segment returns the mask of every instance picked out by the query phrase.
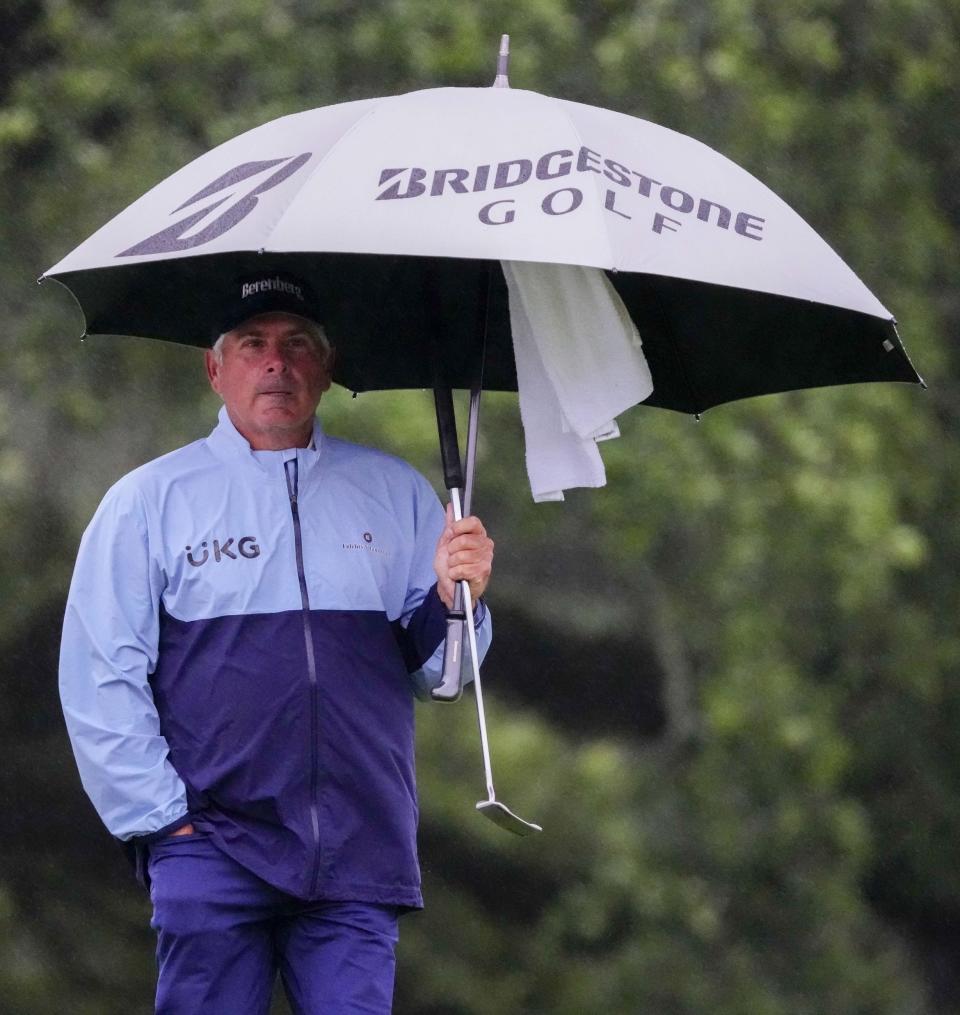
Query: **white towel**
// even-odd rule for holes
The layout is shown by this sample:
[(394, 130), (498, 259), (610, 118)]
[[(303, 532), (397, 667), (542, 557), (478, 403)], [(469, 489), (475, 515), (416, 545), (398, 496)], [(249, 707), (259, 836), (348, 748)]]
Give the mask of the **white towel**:
[(563, 499), (564, 488), (605, 486), (605, 471), (595, 442), (620, 436), (614, 417), (652, 394), (653, 384), (639, 335), (616, 291), (602, 269), (571, 265), (503, 261), (502, 265), (507, 286), (529, 481), (535, 502)]

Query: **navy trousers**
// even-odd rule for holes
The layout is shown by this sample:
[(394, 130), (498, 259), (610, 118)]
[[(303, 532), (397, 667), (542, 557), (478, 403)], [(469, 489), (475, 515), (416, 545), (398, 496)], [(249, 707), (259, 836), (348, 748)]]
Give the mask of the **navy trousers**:
[(159, 971), (156, 1004), (156, 1015), (268, 1015), (274, 982), (279, 971), (294, 1015), (385, 1015), (392, 1010), (398, 911), (395, 907), (353, 902), (306, 902), (280, 892), (222, 853), (203, 832), (164, 839), (150, 845), (149, 868)]

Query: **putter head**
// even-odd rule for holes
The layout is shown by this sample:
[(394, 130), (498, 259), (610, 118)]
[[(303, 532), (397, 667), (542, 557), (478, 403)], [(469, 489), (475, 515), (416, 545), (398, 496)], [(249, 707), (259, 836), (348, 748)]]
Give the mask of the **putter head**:
[(493, 800), (487, 800), (476, 803), (476, 809), (500, 827), (519, 836), (525, 836), (542, 831), (542, 827), (536, 824), (525, 821), (516, 815), (500, 802)]

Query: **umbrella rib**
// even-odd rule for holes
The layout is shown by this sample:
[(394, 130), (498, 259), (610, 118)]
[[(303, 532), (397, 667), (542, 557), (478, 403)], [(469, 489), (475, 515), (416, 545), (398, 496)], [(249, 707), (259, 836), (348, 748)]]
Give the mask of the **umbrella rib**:
[[(607, 250), (608, 260), (608, 266), (613, 270), (617, 270), (617, 263), (614, 257), (613, 249), (610, 237), (608, 232), (601, 224), (600, 229)], [(585, 148), (581, 134), (572, 117), (564, 107), (564, 115), (571, 131), (577, 142), (580, 149)], [(593, 184), (597, 196), (602, 198), (599, 188), (599, 177)], [(602, 206), (602, 199), (600, 203)]]
[(315, 174), (325, 163), (331, 154), (369, 118), (377, 112), (383, 100), (365, 100), (373, 103), (369, 109), (357, 118), (355, 122), (332, 143), (309, 170), (301, 185), (292, 195), (268, 231), (268, 238), (274, 234), (296, 200), (309, 184)]
[(476, 372), (472, 379), (465, 465), (465, 481), (463, 501), (464, 514), (469, 515), (471, 508), (479, 422), (480, 397), (482, 392), (489, 318), (489, 303), (493, 277), (493, 261), (486, 261), (478, 286), (478, 302), (475, 338), (478, 342)]

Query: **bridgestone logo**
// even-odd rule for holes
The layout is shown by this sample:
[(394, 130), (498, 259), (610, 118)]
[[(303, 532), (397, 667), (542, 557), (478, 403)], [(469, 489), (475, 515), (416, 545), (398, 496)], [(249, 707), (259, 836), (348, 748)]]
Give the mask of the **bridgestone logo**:
[(302, 287), (283, 280), (278, 277), (259, 280), (255, 282), (242, 284), (241, 299), (263, 292), (281, 292), (293, 295), (300, 300), (304, 299)]
[[(538, 156), (465, 167), (388, 167), (381, 170), (376, 201), (440, 197), (460, 201), (460, 196), (503, 191), (505, 195), (480, 206), (475, 215), (485, 225), (495, 227), (507, 226), (520, 221), (524, 215), (540, 213), (556, 218), (576, 213), (586, 199), (588, 205), (600, 195), (596, 184), (567, 185), (589, 179), (592, 173), (610, 183), (602, 183), (604, 211), (661, 234), (679, 232), (686, 221), (696, 221), (699, 228), (704, 224), (753, 241), (764, 241), (765, 218), (663, 182), (582, 144), (578, 149), (560, 148)], [(544, 195), (538, 186), (539, 182), (556, 187)]]
[[(176, 214), (190, 208), (187, 215), (115, 256), (123, 257), (179, 252), (205, 245), (233, 228), (257, 208), (260, 201), (266, 193), (290, 178), (308, 162), (312, 153), (306, 152), (296, 156), (246, 162), (233, 167), (202, 188), (185, 202), (177, 201), (177, 207), (169, 214)], [(258, 176), (261, 180), (245, 193), (236, 189), (245, 181), (253, 182)], [(192, 207), (224, 191), (228, 193), (198, 209)], [(229, 197), (235, 198), (230, 203), (223, 205)], [(214, 211), (218, 212), (212, 220), (208, 218)]]

